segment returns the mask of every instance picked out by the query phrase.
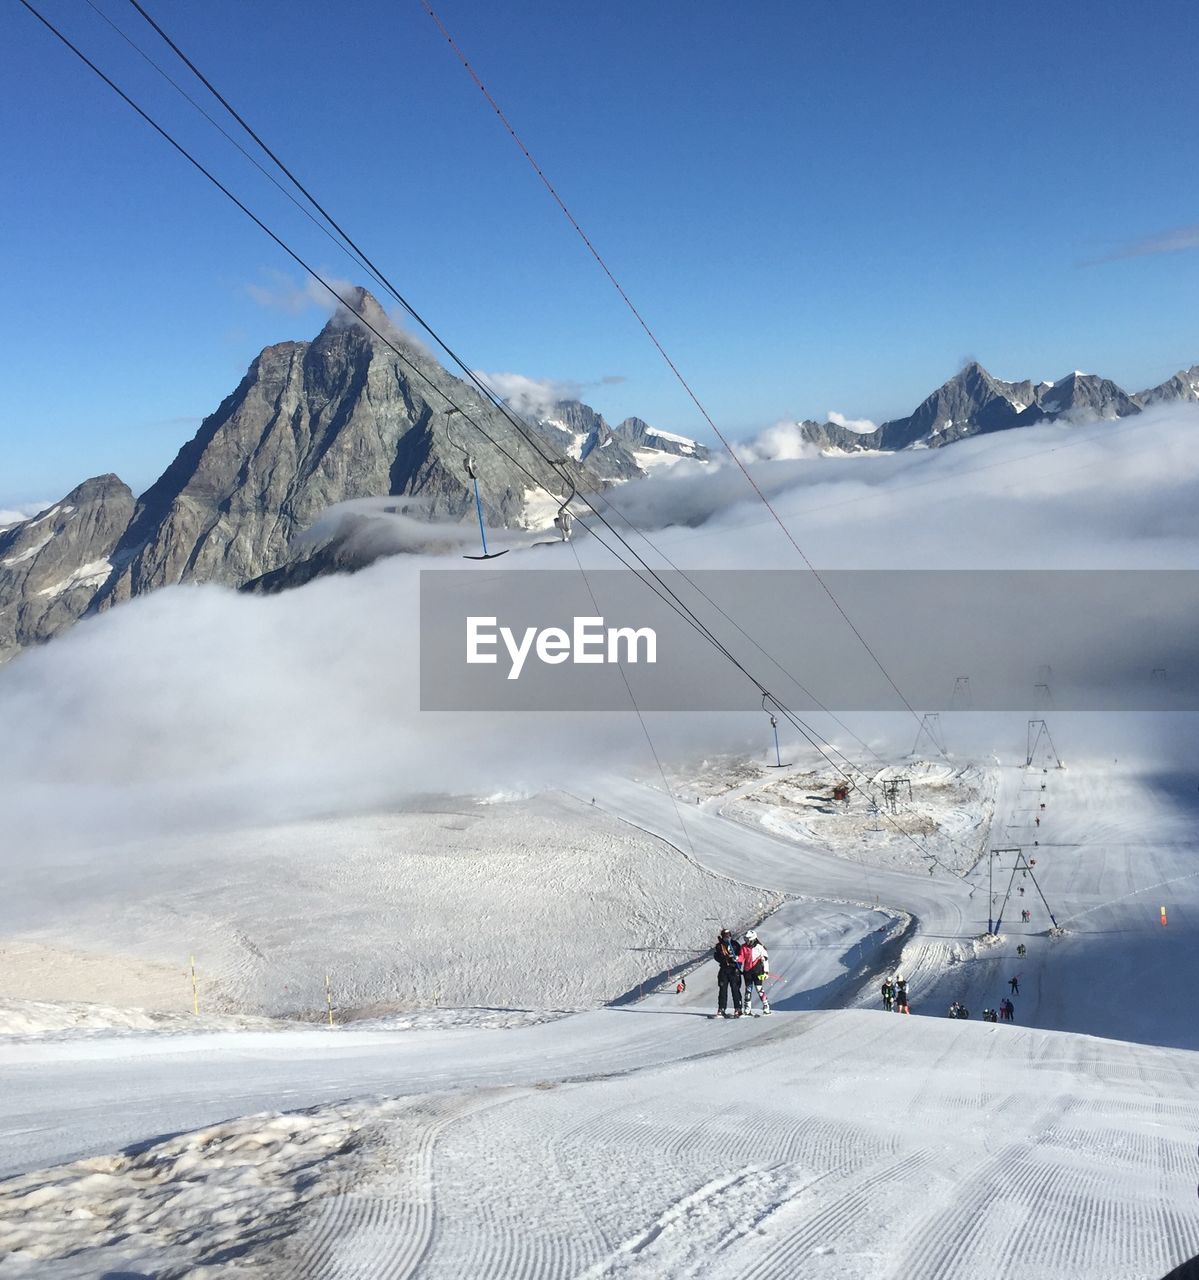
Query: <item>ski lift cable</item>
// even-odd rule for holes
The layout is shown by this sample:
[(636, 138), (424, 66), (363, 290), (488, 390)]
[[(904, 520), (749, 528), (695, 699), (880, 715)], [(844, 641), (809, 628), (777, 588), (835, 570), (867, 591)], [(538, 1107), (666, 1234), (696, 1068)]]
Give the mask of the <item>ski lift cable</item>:
[[(133, 7), (212, 94), (272, 161), (287, 177), (336, 232), (335, 236), (289, 195), (290, 199), (319, 227), (330, 240), (349, 253), (356, 263), (364, 268), (370, 275), (434, 340), (487, 398), (496, 405), (528, 440), (526, 426), (477, 374), (467, 363), (458, 356), (432, 327), (407, 301), (346, 231), (267, 143), (261, 137), (211, 81), (152, 17), (137, 0), (129, 0)], [(711, 606), (715, 608), (780, 671), (794, 682), (796, 686), (864, 749), (879, 759), (876, 753), (794, 676), (785, 669), (755, 640), (688, 577), (663, 553), (654, 546), (655, 551), (699, 593)], [(211, 121), (210, 116), (155, 63), (143, 53), (144, 57), (198, 109)], [(617, 512), (630, 529), (634, 529), (652, 548), (654, 544), (612, 504), (604, 502), (610, 509)], [(572, 498), (575, 493), (575, 485), (567, 472)], [(559, 510), (559, 519), (570, 500), (568, 497)], [(212, 122), (224, 136), (230, 137), (216, 122)], [(257, 161), (253, 161), (262, 172), (267, 172)], [(244, 155), (248, 155), (240, 145), (233, 142)], [(277, 181), (280, 190), (288, 194)], [(564, 540), (568, 535), (564, 529)]]
[[(262, 139), (194, 63), (136, 0), (130, 0), (131, 4), (180, 59), (217, 99), (247, 133), (321, 214), (336, 231), (338, 235), (336, 236), (316, 218), (289, 192), (251, 155), (193, 98), (152, 58), (133, 41), (127, 34), (96, 7), (92, 0), (87, 0), (89, 6), (133, 48), (197, 110), (215, 128), (246, 158), (284, 194), (324, 235), (345, 252), (382, 288), (394, 298), (418, 322), (467, 374), (471, 381), (509, 417), (513, 417), (506, 405), (484, 384), (480, 381), (472, 370), (444, 343), (440, 337), (407, 302), (381, 273), (353, 240), (275, 153)], [(830, 716), (835, 723), (846, 732), (865, 750), (878, 759), (882, 759), (871, 748), (808, 690), (742, 628), (723, 610), (694, 584), (690, 579), (686, 579), (693, 588), (728, 621), (783, 674), (794, 681), (798, 688), (823, 711)], [(498, 105), (478, 79), (466, 58), (442, 22), (426, 2), (425, 7), (433, 19), (442, 30), (447, 39), (464, 65), (478, 83), (480, 88), (489, 99), (496, 111), (544, 182), (563, 209), (567, 216), (572, 217), (555, 190), (538, 166), (504, 116)], [(870, 495), (865, 495), (860, 498), (843, 500), (842, 502), (825, 504), (813, 510), (820, 510), (857, 501), (867, 500)], [(1011, 459), (1008, 463), (999, 462), (972, 469), (968, 474), (989, 469), (996, 466), (1010, 465)], [(1048, 451), (1052, 453), (1076, 443), (1086, 443), (1081, 439), (1067, 442)], [(937, 478), (903, 487), (916, 487), (921, 484), (940, 482), (941, 477)], [(595, 252), (581, 228), (576, 225), (576, 229), (591, 249)], [(682, 573), (662, 552), (658, 552), (677, 572)], [(570, 536), (567, 528), (562, 530), (564, 541)], [(769, 511), (777, 519), (769, 503), (765, 503)], [(614, 277), (612, 283), (623, 293)], [(637, 314), (631, 303), (626, 297), (629, 307)], [(625, 520), (630, 528), (635, 528), (630, 521)], [(607, 269), (601, 258), (601, 264), (607, 272)], [(562, 507), (558, 517), (562, 519)], [(569, 520), (569, 512), (564, 519)], [(821, 585), (828, 589), (822, 581)], [(612, 510), (619, 510), (613, 506)]]
[[(225, 185), (177, 141), (27, 0), (21, 0), (22, 5), (119, 96), (160, 135), (248, 217), (309, 275), (352, 313), (352, 308), (346, 299), (259, 218)], [(359, 316), (363, 324), (393, 350), (399, 359), (425, 382), (453, 408), (457, 409), (492, 445), (540, 487), (546, 487), (544, 481), (534, 476), (460, 406), (455, 405), (451, 397), (405, 356), (386, 335), (381, 333), (368, 321)], [(594, 513), (624, 545), (628, 545), (598, 511)], [(698, 618), (688, 618), (703, 633), (711, 634)], [(815, 739), (804, 727), (800, 730), (815, 745), (820, 746)], [(753, 683), (761, 690), (764, 686), (751, 676)], [(534, 449), (544, 459), (543, 450)], [(652, 578), (658, 577), (646, 566)], [(727, 650), (720, 644), (721, 650), (727, 654)]]
[[(97, 65), (28, 0), (20, 0), (20, 4), (111, 89), (175, 150), (206, 178), (268, 236), (278, 247), (353, 315), (353, 307), (343, 296), (208, 169), (124, 91)], [(466, 420), (494, 447), (539, 487), (553, 493), (543, 479), (534, 475), (464, 409), (368, 320), (358, 315), (358, 320), (395, 353), (398, 359)], [(714, 644), (762, 693), (766, 687), (738, 661), (696, 615), (680, 602), (670, 604), (691, 625)], [(675, 594), (629, 545), (583, 494), (578, 496), (668, 595), (678, 600)], [(784, 704), (775, 700), (791, 724), (818, 750), (825, 752), (830, 748)], [(553, 462), (540, 447), (521, 433), (542, 461)], [(628, 567), (633, 568), (621, 556), (616, 557)], [(912, 843), (919, 844), (907, 833), (903, 833)]]
[[(415, 320), (446, 353), (485, 397), (508, 418), (533, 449), (554, 466), (563, 467), (565, 460), (550, 458), (537, 440), (529, 435), (528, 428), (494, 392), (406, 299), (325, 208), (178, 45), (146, 11), (137, 0), (130, 0), (131, 4), (264, 152), (288, 178), (337, 233), (336, 237), (323, 226), (326, 236), (351, 254), (355, 261), (366, 269), (374, 280)], [(459, 409), (467, 420), (493, 444), (497, 444), (469, 415)], [(566, 473), (572, 491), (559, 510), (575, 496), (576, 488), (573, 479)], [(309, 269), (310, 274), (328, 289), (328, 283)], [(329, 290), (343, 305), (348, 305), (335, 290)], [(452, 405), (452, 400), (439, 388), (430, 383)], [(387, 341), (373, 326), (364, 320), (368, 328)], [(538, 487), (545, 488), (544, 482), (530, 476)], [(620, 513), (631, 529), (636, 527)], [(497, 445), (510, 461), (512, 456)], [(591, 502), (584, 496), (583, 501), (592, 506)]]
[(863, 749), (882, 764), (886, 763), (879, 755), (790, 671), (762, 645), (733, 617), (720, 606), (686, 571), (682, 569), (613, 503), (600, 492), (595, 497), (609, 510), (615, 513), (628, 528), (637, 535), (700, 597), (725, 620), (784, 676)]
[[(698, 863), (699, 859), (675, 792), (671, 786), (629, 679), (623, 662), (618, 662), (617, 666), (633, 709), (637, 717), (667, 795), (671, 798), (678, 822), (693, 860)], [(596, 613), (601, 612), (590, 580), (579, 555), (578, 548), (572, 542), (571, 550), (581, 577)]]
[[(826, 581), (806, 554), (725, 436), (720, 430), (682, 373), (534, 157), (496, 100), (487, 88), (450, 32), (427, 0), (419, 0), (532, 168), (681, 386), (789, 542), (827, 595), (842, 619), (864, 648), (911, 715), (919, 722), (919, 716), (865, 637), (850, 617)], [(138, 0), (129, 0), (139, 8)]]
[(180, 95), (316, 228), (340, 250), (348, 254), (381, 288), (385, 287), (369, 264), (362, 259), (357, 250), (341, 240), (245, 147), (176, 80), (119, 25), (91, 0), (85, 0), (89, 7), (104, 22), (165, 81)]

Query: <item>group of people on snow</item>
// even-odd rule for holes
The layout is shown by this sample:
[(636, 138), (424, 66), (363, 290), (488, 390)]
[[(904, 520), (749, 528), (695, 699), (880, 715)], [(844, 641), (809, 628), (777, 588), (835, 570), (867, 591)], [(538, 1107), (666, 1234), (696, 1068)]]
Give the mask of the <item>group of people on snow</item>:
[[(764, 984), (769, 976), (769, 960), (766, 948), (753, 929), (747, 930), (743, 939), (737, 940), (727, 928), (721, 930), (712, 954), (718, 966), (718, 1002), (717, 1017), (731, 1017), (752, 1016), (752, 996), (756, 991), (763, 1015), (771, 1011)], [(734, 1012), (729, 1012), (730, 995)]]
[[(1010, 998), (1004, 998), (999, 1004), (998, 1009), (990, 1008), (985, 1009), (982, 1016), (984, 1021), (990, 1022), (1007, 1021), (1014, 1021), (1014, 1005)], [(956, 999), (949, 1007), (947, 1015), (951, 1018), (969, 1018), (969, 1011)], [(1019, 975), (1015, 975), (1007, 982), (1012, 994), (1019, 994)], [(1021, 955), (1024, 948), (1019, 948)]]
[[(906, 981), (899, 974), (894, 979), (889, 976), (884, 979), (881, 989), (884, 1011), (909, 1012)], [(1005, 1021), (1014, 1021), (1014, 1005), (1010, 998), (1003, 998), (997, 1009), (989, 1008), (985, 1009), (982, 1016), (984, 1021), (992, 1022)], [(947, 1016), (954, 1019), (968, 1019), (970, 1015), (969, 1009), (956, 998), (947, 1009)], [(1019, 975), (1015, 975), (1008, 982), (1012, 994), (1019, 994)]]
[(885, 977), (881, 990), (884, 1010), (910, 1014), (910, 1009), (908, 1001), (908, 987), (907, 982), (903, 975), (897, 973), (894, 977), (890, 976)]

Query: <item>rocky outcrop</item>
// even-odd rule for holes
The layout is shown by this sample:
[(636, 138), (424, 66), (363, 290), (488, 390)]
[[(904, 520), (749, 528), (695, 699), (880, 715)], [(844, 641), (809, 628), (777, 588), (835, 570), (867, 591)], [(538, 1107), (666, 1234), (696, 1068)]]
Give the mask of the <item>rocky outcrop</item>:
[(1199, 365), (1193, 365), (1188, 369), (1180, 371), (1167, 381), (1153, 388), (1132, 395), (1132, 400), (1144, 409), (1158, 404), (1174, 402), (1199, 402)]
[(283, 342), (261, 351), (234, 392), (204, 422), (155, 484), (134, 503), (129, 490), (112, 476), (89, 482), (49, 512), (0, 532), (0, 658), (50, 636), (82, 616), (163, 586), (185, 582), (213, 582), (270, 591), (325, 573), (350, 571), (396, 550), (379, 521), (360, 516), (340, 523), (335, 535), (316, 545), (304, 536), (327, 509), (357, 499), (393, 496), (418, 499), (422, 518), (433, 523), (474, 517), (473, 470), (478, 479), (485, 520), (494, 526), (526, 526), (570, 484), (581, 490), (646, 474), (637, 457), (701, 456), (700, 447), (631, 419), (613, 432), (593, 409), (574, 401), (558, 406), (561, 422), (531, 424), (511, 417), (468, 383), (454, 377), (417, 344), (397, 329), (369, 293), (358, 288), (312, 342)]
[[(119, 566), (98, 601), (102, 607), (170, 583), (215, 581), (237, 586), (286, 564), (298, 538), (329, 506), (357, 497), (420, 494), (432, 518), (458, 518), (474, 503), (464, 462), (469, 454), (478, 473), (486, 518), (501, 525), (517, 521), (537, 476), (560, 488), (561, 482), (508, 419), (473, 388), (455, 378), (395, 329), (371, 295), (359, 289), (353, 298), (355, 313), (339, 312), (312, 343), (288, 342), (267, 348), (257, 357), (240, 385), (205, 422), (156, 484), (139, 500), (134, 518), (117, 552)], [(385, 335), (401, 356), (361, 320)]]
[(1037, 401), (1019, 415), (1016, 425), (1021, 426), (1033, 425), (1042, 421), (1064, 418), (1079, 421), (1089, 421), (1119, 418), (1138, 414), (1142, 409), (1131, 397), (1111, 381), (1097, 376), (1076, 371), (1053, 383), (1042, 385)]
[[(467, 465), (477, 474), (485, 521), (498, 527), (545, 527), (572, 484), (581, 491), (643, 477), (659, 467), (709, 460), (704, 446), (631, 417), (612, 428), (592, 407), (575, 400), (560, 401), (544, 418), (517, 419), (445, 369), (392, 323), (370, 294), (359, 288), (312, 342), (283, 342), (261, 351), (234, 392), (205, 421), (156, 483), (138, 501), (115, 475), (90, 479), (45, 513), (0, 531), (0, 660), (52, 636), (86, 614), (169, 584), (210, 581), (257, 591), (280, 590), (328, 573), (353, 571), (384, 555), (454, 546), (454, 532), (435, 525), (473, 518), (473, 488)], [(799, 423), (804, 440), (821, 450), (843, 452), (938, 447), (968, 436), (1059, 418), (1122, 417), (1170, 400), (1199, 400), (1199, 365), (1133, 397), (1106, 379), (1075, 373), (1055, 383), (1003, 382), (972, 361), (924, 400), (912, 414), (865, 434), (831, 423)], [(355, 507), (318, 538), (308, 533), (328, 509), (360, 499), (402, 498), (407, 525)]]
[(42, 642), (74, 623), (87, 611), (98, 591), (114, 572), (115, 552), (133, 516), (135, 503), (131, 490), (113, 474), (86, 480), (57, 503), (28, 520), (0, 531), (0, 662), (12, 656), (24, 647)]
[(857, 433), (830, 422), (802, 421), (799, 425), (804, 440), (825, 452), (894, 451), (915, 448), (937, 448), (971, 436), (1058, 420), (1085, 421), (1122, 418), (1138, 414), (1144, 407), (1175, 401), (1199, 400), (1199, 365), (1180, 372), (1158, 387), (1131, 396), (1110, 380), (1076, 371), (1054, 382), (1008, 382), (995, 378), (977, 362), (971, 362), (924, 400), (910, 416), (886, 422), (874, 432)]
[(709, 449), (686, 437), (655, 429), (639, 418), (629, 417), (614, 428), (591, 407), (578, 401), (558, 401), (547, 417), (534, 420), (538, 429), (552, 446), (579, 460), (585, 473), (596, 480), (610, 483), (639, 478), (661, 466), (681, 458), (703, 463), (710, 459)]

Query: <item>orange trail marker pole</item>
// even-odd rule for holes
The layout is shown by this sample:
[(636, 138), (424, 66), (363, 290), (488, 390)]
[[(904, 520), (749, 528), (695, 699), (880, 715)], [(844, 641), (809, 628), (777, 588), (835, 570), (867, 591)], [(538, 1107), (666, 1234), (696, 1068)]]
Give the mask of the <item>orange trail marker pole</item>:
[(1160, 914), (1161, 924), (1163, 927), (1167, 927), (1167, 913), (1164, 904), (1160, 909)]

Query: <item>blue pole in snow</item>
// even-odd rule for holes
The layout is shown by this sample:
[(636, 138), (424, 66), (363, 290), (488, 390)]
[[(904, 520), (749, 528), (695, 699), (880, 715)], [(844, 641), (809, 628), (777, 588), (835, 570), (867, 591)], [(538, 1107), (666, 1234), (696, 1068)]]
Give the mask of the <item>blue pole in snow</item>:
[(479, 525), (484, 556), (488, 554), (480, 495), (477, 477), (473, 477), (474, 492)]

